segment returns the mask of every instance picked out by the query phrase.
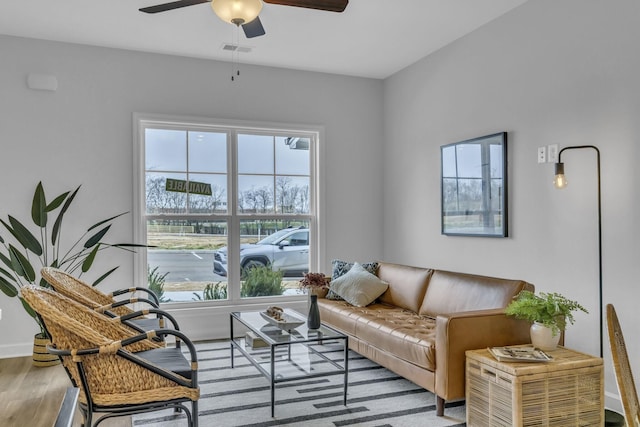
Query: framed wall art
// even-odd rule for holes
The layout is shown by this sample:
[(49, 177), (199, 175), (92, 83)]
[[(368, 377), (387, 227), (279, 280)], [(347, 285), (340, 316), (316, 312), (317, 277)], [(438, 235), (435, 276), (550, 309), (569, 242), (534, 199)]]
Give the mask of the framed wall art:
[(441, 146), (441, 220), (442, 234), (449, 235), (503, 237), (508, 237), (507, 192), (507, 132), (502, 132)]

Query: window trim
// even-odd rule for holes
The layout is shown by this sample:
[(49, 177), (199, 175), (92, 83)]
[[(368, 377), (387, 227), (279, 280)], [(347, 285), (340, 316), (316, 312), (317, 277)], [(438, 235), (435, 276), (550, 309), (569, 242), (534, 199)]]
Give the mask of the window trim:
[[(315, 134), (315, 149), (310, 153), (311, 157), (310, 173), (314, 196), (310, 203), (310, 213), (315, 211), (315, 215), (309, 215), (310, 229), (309, 243), (311, 248), (309, 261), (310, 271), (321, 271), (326, 262), (325, 228), (324, 224), (325, 212), (324, 204), (325, 196), (324, 179), (325, 175), (324, 160), (325, 150), (323, 126), (241, 120), (220, 119), (192, 116), (182, 116), (142, 113), (133, 113), (133, 240), (141, 245), (146, 243), (145, 175), (144, 131), (147, 127), (176, 129), (182, 127), (189, 130), (218, 130), (230, 131), (229, 139), (240, 133), (261, 133), (278, 136), (304, 135)], [(240, 299), (238, 286), (236, 288), (228, 301), (212, 301), (163, 303), (163, 307), (167, 309), (200, 308), (204, 307), (262, 305), (267, 302), (274, 302), (274, 297), (262, 298)], [(213, 216), (228, 220), (229, 229), (237, 229), (241, 220), (294, 217), (297, 215), (257, 214), (237, 214), (237, 195), (233, 190), (227, 199), (229, 208), (226, 214), (217, 214)], [(147, 251), (143, 249), (136, 251), (134, 258), (133, 272), (135, 283), (147, 283)], [(235, 150), (227, 150), (228, 162), (228, 180), (234, 180), (232, 188), (237, 188), (237, 162)], [(235, 263), (239, 263), (239, 241), (228, 239), (229, 254), (238, 257)], [(301, 300), (302, 296), (282, 296), (277, 299), (282, 302)], [(233, 276), (229, 276), (227, 280), (232, 281)]]

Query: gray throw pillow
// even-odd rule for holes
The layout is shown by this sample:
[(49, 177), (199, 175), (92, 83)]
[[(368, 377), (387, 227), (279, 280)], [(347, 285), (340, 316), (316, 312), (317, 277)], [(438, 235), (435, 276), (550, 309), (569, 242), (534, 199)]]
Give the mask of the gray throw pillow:
[(373, 302), (388, 289), (388, 283), (381, 280), (376, 276), (367, 271), (360, 263), (355, 263), (348, 272), (331, 283), (330, 289), (341, 297), (350, 304), (359, 307), (367, 306)]
[[(335, 258), (332, 262), (332, 272), (331, 279), (332, 281), (342, 276), (348, 272), (352, 267), (354, 263), (341, 260)], [(375, 275), (377, 272), (378, 266), (378, 262), (369, 262), (360, 264), (369, 272)], [(328, 293), (325, 298), (332, 300), (342, 300), (344, 299), (330, 289)]]

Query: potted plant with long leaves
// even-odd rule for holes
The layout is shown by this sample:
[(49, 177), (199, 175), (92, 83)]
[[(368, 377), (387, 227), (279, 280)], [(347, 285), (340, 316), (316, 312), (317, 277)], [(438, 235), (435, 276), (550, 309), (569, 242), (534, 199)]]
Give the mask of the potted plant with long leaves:
[[(109, 231), (114, 220), (127, 213), (121, 213), (98, 222), (91, 226), (68, 247), (64, 247), (61, 237), (65, 217), (81, 186), (72, 191), (67, 191), (47, 202), (42, 182), (38, 182), (34, 193), (31, 209), (32, 226), (25, 225), (26, 221), (21, 221), (9, 214), (7, 221), (0, 219), (0, 223), (8, 233), (5, 238), (0, 233), (0, 290), (9, 297), (18, 299), (26, 311), (37, 323), (40, 330), (35, 339), (46, 338), (45, 330), (36, 314), (20, 295), (20, 288), (30, 284), (37, 284), (44, 287), (50, 287), (38, 273), (42, 267), (49, 266), (61, 269), (69, 273), (80, 275), (90, 270), (98, 254), (105, 249), (114, 248), (129, 250), (134, 247), (144, 247), (144, 245), (125, 243), (108, 244), (103, 240)], [(95, 286), (115, 271), (118, 266), (108, 270), (91, 284)], [(50, 365), (45, 363), (40, 366)]]

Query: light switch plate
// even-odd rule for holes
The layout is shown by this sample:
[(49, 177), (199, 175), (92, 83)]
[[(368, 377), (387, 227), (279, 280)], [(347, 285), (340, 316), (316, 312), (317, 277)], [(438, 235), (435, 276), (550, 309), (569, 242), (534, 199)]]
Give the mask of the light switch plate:
[(554, 144), (552, 145), (548, 145), (547, 150), (547, 161), (551, 163), (557, 163), (558, 161), (558, 144)]

